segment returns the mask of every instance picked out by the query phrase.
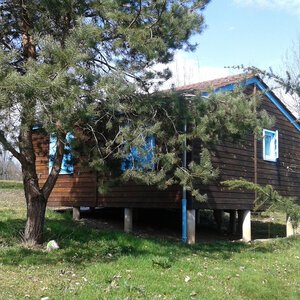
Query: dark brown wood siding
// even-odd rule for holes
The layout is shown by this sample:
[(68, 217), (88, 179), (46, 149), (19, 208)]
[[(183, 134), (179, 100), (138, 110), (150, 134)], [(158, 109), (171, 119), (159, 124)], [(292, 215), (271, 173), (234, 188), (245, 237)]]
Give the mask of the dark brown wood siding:
[[(83, 169), (77, 164), (72, 175), (60, 175), (49, 199), (48, 206), (89, 206), (108, 207), (181, 208), (181, 187), (175, 187), (162, 191), (150, 186), (139, 185), (131, 183), (124, 184), (114, 187), (106, 194), (102, 195), (97, 192), (97, 178), (96, 174), (87, 169)], [(208, 201), (201, 203), (189, 198), (188, 204), (190, 208), (233, 209), (249, 209), (253, 208), (254, 193), (239, 190), (230, 191), (219, 183), (225, 180), (244, 178), (254, 182), (254, 136), (248, 136), (240, 143), (224, 143), (216, 147), (212, 155), (213, 165), (219, 168), (220, 174), (218, 180), (208, 186), (201, 186), (200, 191), (208, 195)], [(259, 184), (272, 184), (283, 195), (297, 197), (299, 205), (300, 181), (300, 133), (281, 113), (269, 99), (264, 98), (262, 102), (262, 108), (267, 110), (269, 114), (276, 117), (276, 123), (272, 129), (279, 131), (279, 162), (270, 162), (262, 160), (262, 141), (257, 141), (257, 179)], [(48, 174), (48, 155), (49, 141), (46, 136), (34, 134), (34, 144), (36, 151), (36, 167), (39, 178), (40, 186), (44, 183)], [(192, 141), (192, 158), (197, 159), (201, 150), (201, 143), (197, 141)]]
[[(224, 143), (216, 147), (213, 153), (212, 160), (215, 167), (219, 168), (220, 175), (217, 181), (207, 186), (201, 186), (200, 190), (208, 195), (208, 201), (204, 203), (198, 203), (193, 199), (191, 202), (191, 207), (198, 208), (233, 209), (250, 209), (253, 207), (254, 193), (238, 190), (230, 191), (219, 183), (225, 180), (243, 178), (254, 182), (254, 136), (250, 136), (243, 141), (243, 144)], [(299, 204), (300, 182), (300, 133), (267, 97), (263, 97), (261, 108), (266, 110), (270, 115), (276, 117), (274, 127), (266, 129), (278, 130), (279, 136), (279, 158), (277, 162), (271, 162), (263, 160), (263, 149), (262, 140), (257, 140), (257, 183), (262, 185), (271, 184), (281, 195), (296, 197)], [(201, 151), (200, 142), (195, 142), (193, 148), (194, 153)]]
[[(139, 207), (162, 208), (176, 208), (180, 207), (181, 193), (179, 187), (175, 187), (161, 191), (154, 187), (134, 184), (132, 183), (123, 184), (112, 188), (103, 196), (98, 191), (97, 174), (86, 168), (82, 169), (78, 163), (74, 168), (74, 173), (70, 175), (59, 175), (58, 179), (48, 201), (48, 206), (56, 207), (65, 206), (80, 206), (103, 207)], [(49, 170), (48, 166), (49, 162), (48, 156), (49, 144), (49, 138), (42, 134), (33, 134), (33, 140), (36, 156), (36, 168), (40, 186), (44, 184), (47, 178)]]
[(109, 207), (120, 207), (161, 208), (179, 208), (181, 205), (181, 189), (178, 187), (173, 187), (166, 190), (159, 190), (156, 188), (151, 186), (139, 185), (132, 183), (127, 183), (111, 189), (107, 194), (103, 195), (99, 194), (98, 197), (98, 206)]
[[(82, 169), (79, 165), (74, 165), (74, 173), (70, 175), (59, 175), (58, 179), (48, 201), (48, 206), (56, 207), (65, 206), (97, 206), (97, 179), (95, 174), (86, 169)], [(33, 142), (36, 154), (36, 169), (40, 186), (43, 186), (47, 178), (49, 170), (48, 164), (49, 164), (48, 154), (49, 148), (49, 138), (42, 134), (33, 134)]]
[(266, 184), (271, 184), (281, 195), (296, 197), (299, 204), (300, 204), (299, 198), (300, 192), (300, 133), (279, 111), (273, 103), (265, 99), (262, 104), (262, 108), (266, 110), (271, 115), (275, 116), (276, 120), (273, 130), (278, 130), (279, 140), (279, 158), (277, 162), (269, 162), (263, 160), (262, 141), (258, 141), (258, 183), (265, 185)]
[[(239, 144), (228, 143), (224, 143), (215, 147), (212, 151), (212, 161), (214, 166), (219, 169), (219, 176), (217, 180), (206, 186), (199, 186), (201, 193), (206, 194), (208, 198), (206, 202), (198, 202), (192, 198), (191, 207), (196, 208), (227, 209), (251, 209), (253, 204), (254, 194), (251, 192), (247, 192), (239, 190), (235, 190), (231, 191), (224, 187), (221, 182), (226, 180), (243, 178), (253, 182), (254, 178), (254, 163), (253, 159), (254, 155), (254, 141), (251, 135)], [(201, 142), (196, 142), (193, 146), (194, 159), (198, 160), (198, 154), (201, 150)]]

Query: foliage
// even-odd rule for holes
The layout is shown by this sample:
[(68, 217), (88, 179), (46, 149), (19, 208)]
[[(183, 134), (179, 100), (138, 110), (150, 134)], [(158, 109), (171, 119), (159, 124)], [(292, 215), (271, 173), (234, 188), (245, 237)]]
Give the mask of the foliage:
[[(107, 110), (100, 115), (96, 116), (89, 128), (94, 128), (99, 119), (110, 121), (113, 126), (104, 127), (107, 122), (102, 122), (93, 133), (96, 137), (97, 143), (91, 156), (92, 164), (100, 174), (104, 174), (104, 178), (110, 178), (114, 176), (123, 180), (133, 180), (150, 185), (156, 184), (160, 188), (166, 188), (174, 183), (186, 187), (197, 200), (203, 201), (207, 198), (198, 191), (199, 185), (208, 183), (218, 178), (218, 172), (211, 162), (211, 152), (216, 144), (226, 140), (237, 142), (247, 135), (255, 132), (260, 135), (263, 127), (269, 127), (273, 121), (265, 111), (258, 111), (261, 95), (245, 95), (242, 89), (238, 88), (234, 91), (220, 94), (211, 93), (206, 99), (200, 94), (196, 94), (190, 99), (174, 91), (144, 95), (141, 99), (137, 97), (127, 98), (122, 114), (115, 111), (108, 112)], [(143, 147), (145, 140), (145, 136), (155, 135), (156, 144), (153, 159), (154, 168), (149, 165), (142, 169), (130, 169), (122, 173), (120, 168), (121, 160), (126, 158), (132, 147), (136, 148), (144, 156)], [(193, 158), (185, 168), (182, 164), (181, 156), (183, 152), (191, 153), (193, 140), (201, 141), (201, 148), (200, 153), (193, 153)], [(184, 122), (188, 122), (187, 132), (184, 132)], [(111, 136), (117, 136), (113, 142), (109, 142)], [(132, 122), (128, 123), (128, 116)]]
[(289, 103), (293, 106), (293, 111), (296, 111), (299, 115), (300, 95), (300, 41), (299, 37), (296, 45), (288, 51), (283, 63), (283, 72), (274, 72), (270, 66), (269, 70), (265, 70), (258, 68), (254, 66), (246, 67), (243, 65), (233, 67), (233, 68), (242, 70), (245, 72), (250, 72), (254, 74), (258, 74), (274, 83), (274, 88), (280, 88), (284, 90), (285, 94), (289, 94), (294, 99), (294, 103)]
[(290, 216), (294, 228), (298, 227), (300, 220), (300, 207), (295, 202), (295, 198), (282, 196), (270, 185), (262, 186), (258, 184), (253, 183), (243, 179), (237, 180), (227, 180), (222, 183), (227, 186), (231, 189), (244, 189), (256, 192), (256, 198), (254, 202), (254, 210), (258, 210), (265, 209), (269, 211), (280, 211), (285, 213)]
[[(148, 92), (153, 78), (157, 81), (165, 79), (170, 75), (168, 71), (158, 72), (151, 71), (151, 67), (157, 63), (169, 63), (177, 49), (193, 50), (195, 46), (189, 40), (194, 33), (201, 33), (204, 28), (202, 12), (209, 0), (163, 1), (90, 1), (78, 0), (62, 1), (52, 0), (38, 1), (0, 0), (0, 121), (0, 143), (18, 159), (22, 166), (24, 186), (27, 203), (37, 205), (34, 210), (32, 205), (28, 205), (28, 217), (24, 238), (34, 243), (40, 243), (45, 211), (47, 200), (56, 181), (60, 170), (66, 133), (78, 129), (77, 138), (88, 130), (88, 136), (97, 137), (93, 134), (96, 130), (103, 137), (102, 128), (115, 130), (120, 123), (114, 124), (114, 117), (122, 115), (122, 127), (108, 138), (95, 149), (101, 153), (99, 162), (93, 165), (102, 165), (104, 160), (118, 151), (111, 151), (112, 144), (117, 149), (133, 134), (140, 136), (145, 133), (145, 126), (140, 126), (143, 112), (150, 107), (150, 103), (143, 108), (143, 104), (147, 99), (140, 96)], [(44, 185), (40, 188), (35, 168), (35, 155), (33, 150), (32, 129), (37, 124), (43, 124), (43, 134), (55, 133), (57, 137), (56, 155), (52, 169)], [(130, 133), (123, 125), (134, 121), (137, 131)], [(95, 123), (100, 126), (91, 126), (91, 120), (96, 113), (97, 119)], [(140, 114), (139, 120), (132, 120), (130, 116)], [(135, 106), (130, 107), (136, 101)]]
[(288, 70), (286, 70), (286, 72), (285, 76), (283, 76), (276, 74), (270, 68), (270, 71), (267, 71), (261, 70), (255, 67), (254, 67), (247, 68), (252, 71), (268, 78), (272, 79), (283, 88), (284, 88), (285, 92), (285, 93), (289, 93), (292, 95), (296, 94), (299, 98), (300, 96), (300, 73), (298, 74), (293, 74)]
[[(201, 33), (205, 26), (202, 12), (209, 0), (161, 1), (87, 1), (81, 0), (7, 1), (1, 0), (0, 5), (1, 21), (0, 46), (0, 120), (0, 141), (6, 150), (10, 151), (22, 165), (24, 187), (27, 203), (36, 205), (28, 205), (28, 217), (24, 239), (34, 243), (41, 243), (44, 212), (48, 198), (59, 175), (67, 131), (75, 131), (77, 156), (95, 169), (100, 176), (101, 187), (104, 192), (106, 178), (133, 180), (165, 188), (173, 184), (182, 184), (200, 201), (206, 198), (196, 189), (199, 185), (215, 179), (218, 173), (212, 166), (208, 148), (226, 138), (236, 140), (261, 128), (268, 120), (266, 113), (256, 114), (257, 96), (246, 96), (241, 89), (220, 95), (213, 93), (206, 99), (201, 94), (188, 98), (173, 91), (149, 94), (150, 88), (155, 91), (154, 84), (169, 77), (168, 69), (162, 72), (151, 71), (156, 63), (169, 63), (177, 49), (193, 50), (195, 46), (189, 40), (194, 33)], [(35, 166), (35, 156), (32, 139), (32, 127), (37, 124), (42, 124), (42, 134), (56, 133), (57, 139), (56, 154), (52, 168), (44, 185), (40, 188)], [(134, 169), (121, 173), (120, 164), (134, 146), (143, 155), (145, 138), (150, 135), (155, 135), (156, 143), (154, 161), (142, 170)], [(191, 139), (201, 139), (203, 147), (188, 166), (182, 166), (180, 157), (184, 151), (191, 152)], [(188, 131), (184, 132), (183, 126), (186, 121), (189, 125)]]
[(231, 92), (219, 93), (211, 93), (208, 97), (198, 101), (192, 109), (193, 113), (198, 117), (195, 121), (195, 130), (193, 133), (195, 138), (199, 138), (206, 144), (217, 143), (223, 140), (237, 141), (245, 137), (247, 134), (252, 133), (261, 134), (261, 130), (262, 126), (270, 126), (275, 121), (265, 111), (259, 109), (261, 101), (262, 94), (258, 93), (249, 95), (243, 92), (243, 86), (236, 86), (238, 87)]

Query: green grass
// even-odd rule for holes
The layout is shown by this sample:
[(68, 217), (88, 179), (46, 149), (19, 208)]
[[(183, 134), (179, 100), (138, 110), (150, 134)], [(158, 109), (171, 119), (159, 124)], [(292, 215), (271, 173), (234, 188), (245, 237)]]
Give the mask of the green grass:
[(190, 247), (180, 243), (155, 239), (144, 239), (116, 231), (112, 232), (93, 229), (82, 223), (74, 223), (68, 213), (47, 212), (47, 221), (45, 225), (45, 241), (55, 239), (61, 247), (58, 251), (48, 253), (43, 249), (28, 249), (21, 245), (22, 230), (24, 225), (25, 212), (21, 192), (18, 197), (14, 197), (11, 207), (6, 207), (5, 194), (0, 195), (0, 299), (39, 299), (44, 296), (53, 299), (248, 299), (300, 299), (300, 238), (277, 239), (264, 243), (254, 243), (250, 245), (234, 242), (203, 243)]
[(0, 190), (3, 189), (23, 189), (23, 183), (20, 181), (4, 180), (0, 180)]

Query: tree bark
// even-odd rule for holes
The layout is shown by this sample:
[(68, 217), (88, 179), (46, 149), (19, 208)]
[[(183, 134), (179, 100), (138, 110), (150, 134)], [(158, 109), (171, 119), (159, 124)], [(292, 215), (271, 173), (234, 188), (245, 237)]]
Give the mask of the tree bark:
[(58, 139), (55, 160), (51, 171), (46, 182), (42, 188), (40, 188), (36, 171), (34, 146), (33, 148), (31, 129), (23, 127), (22, 126), (20, 138), (20, 153), (26, 158), (26, 162), (23, 162), (22, 166), (22, 170), (24, 189), (27, 207), (27, 220), (24, 235), (24, 243), (31, 246), (38, 245), (43, 243), (43, 230), (45, 219), (45, 212), (48, 198), (55, 184), (59, 174), (63, 157), (65, 134), (61, 134)]
[[(39, 187), (35, 167), (35, 160), (33, 156), (34, 152), (29, 154), (27, 158), (27, 163), (22, 165), (22, 170), (24, 189), (25, 196), (26, 200), (27, 210), (27, 219), (25, 227), (24, 236), (24, 243), (32, 246), (43, 243), (43, 228), (45, 217), (45, 212), (47, 201), (43, 195)], [(20, 148), (21, 152), (28, 152), (23, 150), (26, 144), (31, 144), (30, 137), (31, 139), (31, 135), (27, 136), (28, 140), (24, 141), (24, 135)], [(32, 148), (30, 152), (34, 150)], [(28, 159), (29, 157), (34, 159)]]
[(46, 209), (47, 199), (44, 198), (42, 194), (38, 195), (27, 194), (27, 218), (24, 235), (24, 242), (28, 245), (34, 246), (43, 243), (43, 231), (45, 219), (45, 213)]

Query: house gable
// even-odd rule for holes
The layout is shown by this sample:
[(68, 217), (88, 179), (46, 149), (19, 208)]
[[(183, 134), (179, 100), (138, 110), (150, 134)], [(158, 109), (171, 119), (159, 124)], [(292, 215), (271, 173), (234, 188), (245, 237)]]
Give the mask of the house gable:
[[(270, 89), (258, 76), (253, 76), (255, 77), (248, 78), (241, 81), (239, 81), (223, 85), (216, 88), (213, 90), (217, 93), (222, 92), (226, 92), (234, 90), (238, 85), (243, 86), (255, 85), (268, 99), (268, 100), (274, 104), (277, 108), (292, 124), (300, 133), (300, 125), (295, 117), (281, 101)], [(204, 97), (205, 96), (209, 94), (206, 92), (203, 92)]]

